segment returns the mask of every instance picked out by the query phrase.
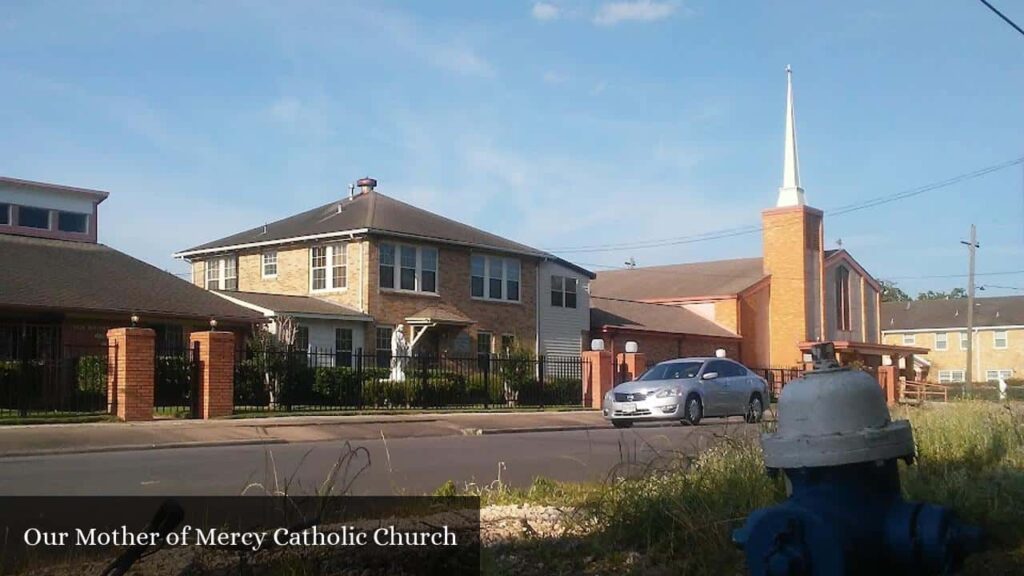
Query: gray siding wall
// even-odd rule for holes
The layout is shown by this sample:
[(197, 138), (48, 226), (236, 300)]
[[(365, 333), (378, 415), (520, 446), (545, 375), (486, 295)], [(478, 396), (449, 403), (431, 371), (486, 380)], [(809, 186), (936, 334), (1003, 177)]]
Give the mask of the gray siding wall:
[[(576, 356), (581, 353), (582, 347), (583, 332), (590, 329), (590, 300), (587, 288), (590, 280), (587, 276), (554, 262), (544, 261), (539, 266), (538, 327), (538, 354)], [(551, 279), (553, 275), (576, 278), (578, 284), (576, 309), (551, 306)]]

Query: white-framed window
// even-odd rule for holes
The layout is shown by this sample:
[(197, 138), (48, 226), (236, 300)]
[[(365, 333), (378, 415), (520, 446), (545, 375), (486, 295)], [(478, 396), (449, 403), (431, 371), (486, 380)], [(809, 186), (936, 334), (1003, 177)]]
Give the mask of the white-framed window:
[(481, 331), (477, 333), (477, 355), (490, 355), (492, 352), (492, 345), (493, 337), (490, 332)]
[(347, 285), (347, 257), (345, 244), (327, 244), (310, 247), (310, 289), (314, 292), (345, 289)]
[(475, 254), (471, 256), (471, 296), (474, 298), (515, 302), (520, 302), (521, 266), (519, 259)]
[(935, 349), (938, 351), (943, 351), (948, 350), (948, 338), (947, 333), (941, 332), (935, 334)]
[(996, 370), (986, 370), (986, 382), (998, 382), (999, 379), (1003, 379), (1006, 380), (1011, 378), (1014, 370), (1008, 369), (1000, 369)]
[(960, 348), (961, 351), (967, 351), (969, 337), (967, 332), (959, 332)]
[(965, 378), (965, 374), (964, 370), (939, 370), (939, 383), (957, 383), (964, 382)]
[(902, 344), (906, 346), (912, 346), (916, 344), (916, 334), (902, 334)]
[(58, 230), (66, 232), (83, 233), (88, 233), (88, 227), (89, 215), (82, 213), (58, 211), (57, 216), (57, 226)]
[(995, 331), (993, 334), (993, 344), (995, 349), (1006, 349), (1008, 346), (1008, 336), (1006, 331)]
[(207, 289), (228, 290), (238, 290), (237, 268), (237, 259), (233, 256), (225, 256), (225, 257), (210, 259), (206, 261), (206, 280), (205, 285)]
[(501, 350), (503, 353), (507, 353), (515, 348), (515, 336), (512, 334), (503, 334), (501, 338)]
[(554, 307), (577, 308), (578, 286), (578, 279), (571, 277), (565, 277), (557, 275), (551, 275), (551, 305)]
[(350, 328), (335, 328), (335, 366), (352, 366), (354, 341), (353, 336), (353, 330)]
[(393, 332), (393, 327), (387, 326), (377, 326), (375, 333), (375, 344), (378, 367), (387, 367), (390, 365), (391, 353), (391, 344)]
[(438, 250), (432, 247), (386, 242), (379, 244), (379, 287), (383, 289), (430, 293), (438, 294)]
[(7, 203), (0, 203), (0, 225), (11, 225), (11, 205)]
[(278, 273), (277, 252), (275, 251), (266, 251), (261, 254), (261, 274), (263, 279), (276, 278)]

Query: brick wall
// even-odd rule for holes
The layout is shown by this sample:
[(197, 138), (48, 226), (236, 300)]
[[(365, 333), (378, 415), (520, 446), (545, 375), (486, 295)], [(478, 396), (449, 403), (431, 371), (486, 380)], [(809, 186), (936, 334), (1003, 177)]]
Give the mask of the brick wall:
[(813, 336), (809, 326), (820, 313), (821, 300), (820, 295), (821, 280), (810, 277), (822, 269), (821, 235), (822, 213), (815, 209), (803, 206), (764, 210), (763, 217), (764, 266), (766, 273), (771, 274), (771, 296), (769, 306), (771, 340), (769, 349), (771, 365), (781, 367), (800, 365), (803, 356), (797, 345)]
[[(378, 244), (382, 239), (375, 237), (370, 240), (367, 258), (367, 269), (369, 314), (375, 318), (377, 325), (393, 326), (419, 311), (429, 306), (453, 307), (477, 323), (462, 330), (473, 341), (470, 349), (475, 350), (475, 339), (479, 331), (491, 332), (497, 342), (503, 334), (513, 334), (520, 345), (534, 349), (536, 334), (536, 284), (538, 260), (526, 257), (518, 257), (521, 265), (520, 290), (520, 302), (516, 303), (481, 300), (470, 297), (470, 257), (473, 252), (468, 248), (446, 245), (435, 245), (439, 254), (438, 277), (438, 294), (416, 293), (380, 289), (378, 279), (379, 275)], [(372, 350), (375, 346), (375, 329), (371, 328), (367, 333), (365, 349)]]

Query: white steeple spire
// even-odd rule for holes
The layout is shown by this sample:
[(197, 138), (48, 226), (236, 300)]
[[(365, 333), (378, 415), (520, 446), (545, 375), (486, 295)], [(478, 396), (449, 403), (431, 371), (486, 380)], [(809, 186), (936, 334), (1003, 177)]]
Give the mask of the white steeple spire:
[(805, 205), (804, 192), (800, 185), (798, 150), (797, 146), (794, 103), (792, 83), (792, 69), (788, 64), (786, 68), (787, 76), (787, 102), (785, 136), (784, 165), (783, 183), (778, 195), (777, 207)]

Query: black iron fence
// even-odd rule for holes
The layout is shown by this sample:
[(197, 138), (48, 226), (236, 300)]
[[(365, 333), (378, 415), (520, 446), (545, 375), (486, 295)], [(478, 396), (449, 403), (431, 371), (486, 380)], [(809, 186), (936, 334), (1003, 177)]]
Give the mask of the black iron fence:
[(236, 363), (234, 384), (235, 412), (270, 410), (360, 410), (422, 408), (497, 408), (563, 406), (582, 405), (582, 379), (589, 365), (579, 357), (466, 356), (422, 355), (393, 357), (361, 352), (337, 352), (330, 350), (277, 350), (269, 352), (248, 353)]
[(798, 368), (751, 368), (752, 371), (761, 376), (767, 381), (772, 402), (777, 400), (784, 386), (793, 380), (803, 377), (804, 371)]
[(108, 358), (116, 358), (116, 346), (104, 344), (88, 346), (62, 346), (51, 356), (0, 359), (0, 418), (100, 414), (108, 411)]
[(198, 384), (199, 354), (198, 341), (192, 346), (159, 346), (155, 347), (154, 370), (154, 413), (159, 415), (181, 417), (195, 417), (198, 412)]

